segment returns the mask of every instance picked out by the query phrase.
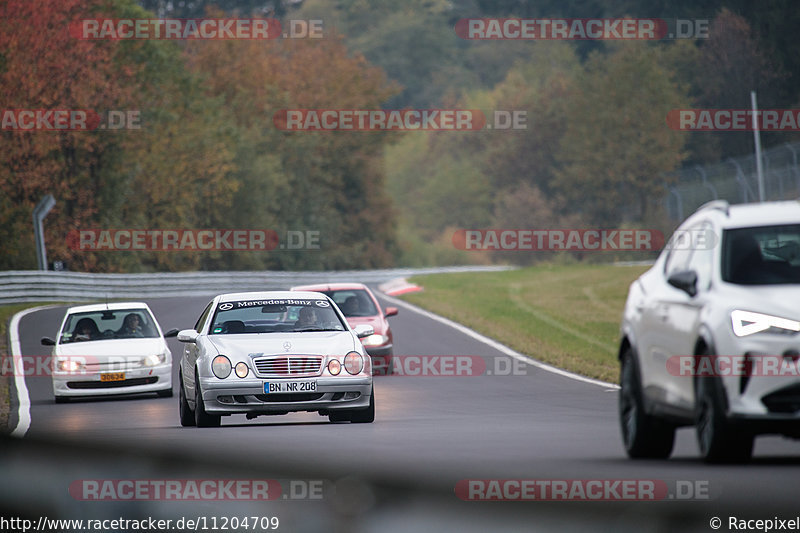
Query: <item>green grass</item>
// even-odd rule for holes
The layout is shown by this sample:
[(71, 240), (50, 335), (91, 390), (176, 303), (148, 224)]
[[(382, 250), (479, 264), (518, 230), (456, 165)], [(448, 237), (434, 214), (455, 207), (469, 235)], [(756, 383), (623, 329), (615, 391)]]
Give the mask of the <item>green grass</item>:
[[(8, 334), (8, 325), (12, 316), (21, 311), (30, 308), (51, 304), (36, 302), (32, 303), (15, 304), (0, 306), (0, 356), (4, 358), (10, 356), (10, 348), (8, 344), (9, 339)], [(10, 393), (10, 377), (4, 375), (0, 375), (0, 431), (5, 433), (9, 431)]]
[(620, 322), (628, 286), (649, 267), (576, 264), (572, 265), (544, 265), (504, 272), (442, 274), (413, 277), (412, 281), (422, 286), (425, 291), (402, 296), (409, 302), (461, 323), (518, 351), (546, 363), (586, 376), (616, 383), (619, 371), (616, 356), (618, 347)]

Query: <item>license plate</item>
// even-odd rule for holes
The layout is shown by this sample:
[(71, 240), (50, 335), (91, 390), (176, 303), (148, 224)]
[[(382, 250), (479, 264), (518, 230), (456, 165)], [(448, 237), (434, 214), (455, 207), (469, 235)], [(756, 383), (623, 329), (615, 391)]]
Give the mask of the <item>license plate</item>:
[(310, 392), (316, 392), (316, 381), (280, 381), (276, 382), (264, 382), (264, 394), (275, 393), (287, 393)]
[(120, 372), (118, 373), (108, 373), (100, 375), (100, 380), (104, 382), (117, 381), (121, 381), (125, 380), (125, 372)]

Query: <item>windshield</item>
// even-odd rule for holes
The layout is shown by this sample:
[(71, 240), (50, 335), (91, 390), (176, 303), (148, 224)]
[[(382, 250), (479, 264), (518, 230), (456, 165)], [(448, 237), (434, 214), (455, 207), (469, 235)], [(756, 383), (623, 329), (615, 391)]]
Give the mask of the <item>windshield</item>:
[(343, 290), (323, 291), (323, 293), (333, 299), (342, 312), (347, 317), (363, 317), (374, 316), (379, 314), (374, 304), (367, 291), (359, 288), (354, 290)]
[(800, 224), (726, 230), (723, 235), (722, 266), (722, 279), (727, 282), (746, 285), (800, 284)]
[(153, 317), (147, 309), (139, 308), (111, 310), (103, 310), (70, 314), (66, 319), (59, 342), (63, 344), (70, 343), (113, 339), (146, 338), (154, 338), (159, 336)]
[(327, 300), (289, 299), (269, 299), (265, 300), (247, 300), (221, 303), (217, 305), (209, 334), (225, 334), (330, 331), (343, 331), (347, 329)]

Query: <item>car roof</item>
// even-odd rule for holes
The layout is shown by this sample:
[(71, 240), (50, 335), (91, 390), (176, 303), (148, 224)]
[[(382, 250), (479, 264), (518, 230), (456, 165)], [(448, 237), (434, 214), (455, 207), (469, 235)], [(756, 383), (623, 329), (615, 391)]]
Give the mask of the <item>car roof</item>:
[(92, 304), (72, 307), (68, 308), (67, 313), (70, 314), (82, 312), (88, 312), (110, 310), (145, 309), (150, 310), (146, 303), (140, 302), (114, 302), (112, 303)]
[(327, 297), (319, 292), (305, 291), (257, 291), (251, 292), (228, 293), (219, 295), (219, 302), (229, 302), (243, 300), (280, 299), (296, 299), (300, 298), (311, 299), (326, 299)]
[(362, 283), (350, 282), (342, 282), (338, 283), (319, 284), (297, 286), (290, 289), (293, 291), (303, 290), (306, 291), (324, 291), (345, 290), (368, 289), (366, 285)]
[(687, 223), (702, 219), (712, 219), (721, 229), (726, 229), (793, 224), (800, 224), (800, 201), (785, 201), (739, 204), (728, 205), (724, 202), (713, 202), (703, 206), (686, 220)]

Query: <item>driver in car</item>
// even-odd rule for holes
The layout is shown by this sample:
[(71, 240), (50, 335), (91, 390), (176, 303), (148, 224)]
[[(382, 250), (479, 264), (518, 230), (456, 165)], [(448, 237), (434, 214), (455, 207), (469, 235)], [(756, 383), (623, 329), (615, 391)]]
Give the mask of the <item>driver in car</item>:
[(316, 314), (314, 309), (309, 307), (303, 307), (299, 312), (299, 316), (297, 321), (295, 324), (296, 327), (312, 327), (318, 325), (317, 318)]
[(99, 330), (95, 322), (90, 318), (84, 317), (79, 320), (75, 328), (73, 335), (73, 341), (84, 341), (97, 339), (99, 335)]

